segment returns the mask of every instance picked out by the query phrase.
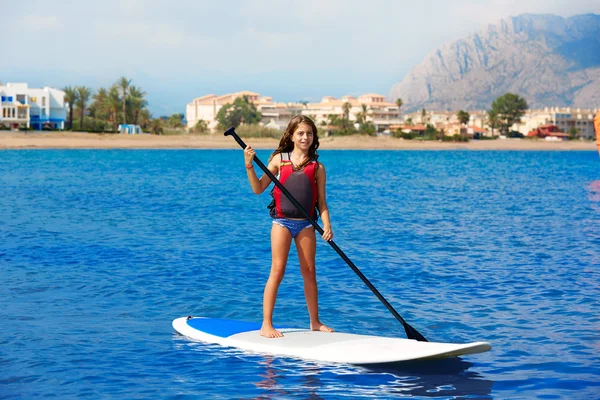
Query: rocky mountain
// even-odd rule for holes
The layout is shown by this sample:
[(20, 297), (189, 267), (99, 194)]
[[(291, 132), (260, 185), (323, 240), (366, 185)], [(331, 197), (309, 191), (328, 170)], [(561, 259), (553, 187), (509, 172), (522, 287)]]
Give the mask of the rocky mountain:
[(430, 54), (390, 90), (390, 100), (400, 98), (404, 101), (403, 111), (408, 112), (423, 108), (440, 110), (477, 109), (489, 109), (494, 99), (507, 92), (517, 93), (526, 99), (531, 107), (555, 106), (600, 107), (600, 15), (588, 14), (565, 18), (553, 15), (525, 14), (505, 19), (465, 38), (444, 46)]

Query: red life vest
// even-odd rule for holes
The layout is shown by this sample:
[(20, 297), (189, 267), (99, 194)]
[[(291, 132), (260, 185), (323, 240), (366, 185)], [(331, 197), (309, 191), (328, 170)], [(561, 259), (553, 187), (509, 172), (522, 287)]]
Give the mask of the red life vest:
[[(317, 186), (316, 182), (317, 160), (310, 161), (302, 170), (296, 170), (291, 161), (289, 153), (281, 153), (281, 159), (278, 178), (281, 183), (308, 213), (315, 221), (317, 218), (316, 206), (317, 200)], [(270, 216), (273, 218), (286, 218), (303, 219), (305, 217), (282, 192), (276, 185), (271, 194), (274, 199), (270, 206)]]

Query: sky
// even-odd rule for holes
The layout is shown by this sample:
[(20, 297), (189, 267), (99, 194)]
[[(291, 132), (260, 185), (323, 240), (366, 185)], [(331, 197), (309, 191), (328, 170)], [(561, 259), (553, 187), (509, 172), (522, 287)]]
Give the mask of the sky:
[(50, 86), (60, 88), (67, 86), (85, 85), (95, 90), (110, 86), (124, 75), (146, 92), (150, 110), (156, 116), (185, 112), (185, 105), (197, 97), (212, 93), (219, 95), (245, 90), (253, 91), (277, 101), (318, 101), (323, 97), (377, 93), (387, 96), (391, 88), (432, 51), (504, 18), (525, 13), (555, 14), (566, 17), (587, 13), (600, 14), (600, 0), (388, 0), (247, 0), (118, 0), (84, 1), (29, 0), (25, 1), (0, 0), (3, 42), (0, 58), (0, 82), (26, 82), (32, 87)]

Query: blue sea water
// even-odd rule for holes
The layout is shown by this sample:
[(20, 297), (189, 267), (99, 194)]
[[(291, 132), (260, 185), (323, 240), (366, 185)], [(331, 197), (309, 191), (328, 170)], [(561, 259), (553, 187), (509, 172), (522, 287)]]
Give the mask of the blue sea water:
[[(328, 198), (336, 242), (408, 322), (431, 341), (466, 342), (484, 340), (492, 343), (492, 351), (445, 362), (412, 363), (384, 369), (322, 364), (292, 359), (279, 359), (191, 341), (173, 332), (172, 319), (189, 314), (260, 322), (262, 291), (270, 266), (268, 195), (254, 196), (249, 190), (241, 150), (30, 150), (0, 152), (0, 398), (298, 398), (321, 399), (351, 398), (528, 399), (600, 399), (600, 161), (596, 152), (448, 151), (321, 151), (328, 176)], [(321, 318), (339, 331), (405, 337), (403, 328), (327, 244), (320, 240), (317, 257)], [(306, 326), (308, 322), (297, 258), (292, 252), (274, 315), (279, 325)], [(257, 153), (266, 162), (267, 150)]]

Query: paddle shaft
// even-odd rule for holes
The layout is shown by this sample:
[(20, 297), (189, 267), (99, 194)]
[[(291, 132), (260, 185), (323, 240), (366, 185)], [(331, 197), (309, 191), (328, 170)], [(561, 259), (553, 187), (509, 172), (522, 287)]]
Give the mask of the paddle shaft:
[[(329, 240), (328, 243), (340, 256), (367, 286), (392, 314), (404, 327), (408, 338), (420, 341), (428, 341), (424, 337), (404, 320), (400, 315), (358, 268), (332, 240)], [(292, 203), (305, 217), (322, 236), (324, 231), (283, 185), (262, 162), (259, 158), (255, 155), (253, 160)], [(247, 146), (241, 138), (236, 133), (234, 127), (230, 127), (224, 134), (226, 136), (231, 135), (244, 150)]]

